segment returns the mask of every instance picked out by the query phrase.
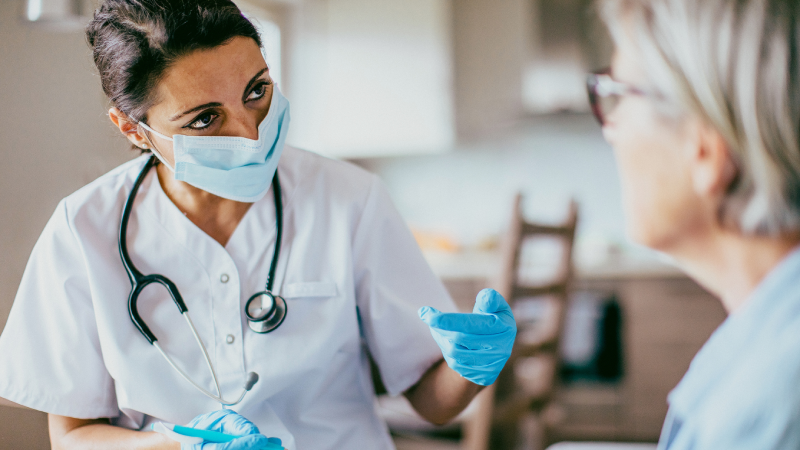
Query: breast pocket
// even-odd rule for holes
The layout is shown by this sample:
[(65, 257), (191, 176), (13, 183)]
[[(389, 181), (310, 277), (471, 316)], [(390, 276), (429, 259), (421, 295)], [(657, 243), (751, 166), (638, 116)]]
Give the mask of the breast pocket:
[(291, 336), (295, 339), (313, 346), (315, 341), (324, 342), (337, 332), (336, 325), (342, 323), (343, 317), (348, 309), (347, 300), (341, 297), (336, 283), (327, 281), (314, 281), (312, 282), (302, 282), (288, 283), (281, 289), (281, 296), (285, 299), (287, 307), (287, 316), (282, 328), (286, 328), (281, 335)]
[(282, 289), (280, 294), (286, 299), (287, 313), (284, 323), (272, 334), (263, 336), (269, 340), (269, 344), (276, 354), (283, 355), (283, 368), (296, 375), (310, 371), (318, 371), (328, 367), (336, 353), (350, 347), (352, 341), (357, 342), (358, 328), (354, 313), (355, 307), (347, 296), (342, 296), (337, 283), (324, 281), (287, 283)]
[(302, 282), (288, 283), (282, 288), (282, 296), (286, 299), (287, 309), (287, 315), (285, 323), (287, 336), (292, 336), (293, 342), (302, 342), (307, 350), (317, 349), (323, 353), (327, 352), (331, 353), (348, 348), (358, 341), (359, 329), (356, 312), (355, 301), (352, 295), (346, 295), (335, 282), (327, 281)]

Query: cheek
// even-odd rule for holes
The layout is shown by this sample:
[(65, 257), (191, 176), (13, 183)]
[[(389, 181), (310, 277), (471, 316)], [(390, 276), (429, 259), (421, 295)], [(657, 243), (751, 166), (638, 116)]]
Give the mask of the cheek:
[(681, 143), (673, 126), (665, 124), (644, 108), (637, 108), (632, 103), (628, 109), (621, 103), (614, 118), (604, 130), (606, 136), (613, 147), (620, 178), (627, 230), (632, 240), (649, 247), (662, 249), (679, 234), (687, 203), (692, 198), (682, 154)]

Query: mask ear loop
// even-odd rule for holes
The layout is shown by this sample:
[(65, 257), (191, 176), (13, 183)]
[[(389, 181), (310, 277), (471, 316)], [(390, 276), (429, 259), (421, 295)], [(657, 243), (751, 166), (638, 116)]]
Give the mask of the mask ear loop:
[[(149, 144), (151, 152), (153, 153), (155, 157), (171, 171), (174, 173), (175, 169), (170, 165), (166, 161), (162, 154), (157, 149), (147, 132), (143, 132), (142, 134), (147, 140)], [(173, 142), (174, 140), (154, 130), (142, 121), (136, 123), (147, 131), (151, 132), (164, 139)]]

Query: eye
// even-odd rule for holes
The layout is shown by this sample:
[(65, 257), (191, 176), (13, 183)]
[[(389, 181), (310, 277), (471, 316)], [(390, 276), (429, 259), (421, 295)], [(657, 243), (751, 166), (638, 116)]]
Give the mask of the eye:
[(205, 112), (195, 118), (195, 120), (185, 127), (195, 130), (202, 130), (208, 128), (214, 121), (219, 115), (209, 112)]
[(258, 100), (264, 97), (266, 93), (268, 87), (272, 82), (261, 82), (253, 88), (248, 96), (244, 101), (251, 101)]

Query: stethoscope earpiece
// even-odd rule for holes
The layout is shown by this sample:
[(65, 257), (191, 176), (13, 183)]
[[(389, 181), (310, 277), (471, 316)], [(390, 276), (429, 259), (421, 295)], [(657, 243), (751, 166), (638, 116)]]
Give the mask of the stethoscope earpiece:
[(248, 324), (251, 329), (258, 333), (265, 334), (270, 332), (277, 328), (285, 319), (287, 311), (287, 305), (285, 301), (281, 296), (275, 295), (268, 291), (263, 291), (253, 295), (248, 300), (245, 307), (245, 314), (248, 320)]

